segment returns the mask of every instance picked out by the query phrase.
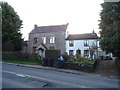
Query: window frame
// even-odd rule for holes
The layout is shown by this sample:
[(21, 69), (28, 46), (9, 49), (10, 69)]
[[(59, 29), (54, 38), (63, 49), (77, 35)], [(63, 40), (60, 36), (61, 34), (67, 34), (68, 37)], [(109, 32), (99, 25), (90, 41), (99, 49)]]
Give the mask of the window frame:
[(55, 37), (53, 36), (51, 37), (50, 38), (50, 43), (55, 43)]
[(45, 44), (46, 44), (46, 37), (42, 37), (42, 43)]
[(74, 50), (69, 50), (69, 55), (72, 56), (74, 55)]
[(37, 44), (38, 40), (38, 38), (36, 37), (34, 37), (33, 44)]
[(69, 42), (69, 47), (73, 47), (74, 46), (74, 42), (75, 41), (71, 40)]
[(88, 58), (89, 54), (89, 50), (84, 50), (84, 56), (87, 56)]
[(36, 53), (37, 49), (36, 51), (37, 47), (35, 46), (33, 46), (33, 53)]
[(84, 46), (89, 46), (89, 40), (84, 40)]

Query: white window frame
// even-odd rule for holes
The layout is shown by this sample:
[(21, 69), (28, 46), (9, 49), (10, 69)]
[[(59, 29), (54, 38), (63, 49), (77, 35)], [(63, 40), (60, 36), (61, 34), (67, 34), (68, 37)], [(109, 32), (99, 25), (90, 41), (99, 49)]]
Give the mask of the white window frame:
[(72, 56), (74, 55), (74, 50), (69, 50), (69, 55)]
[(55, 37), (50, 37), (50, 43), (55, 43)]
[(75, 41), (71, 40), (69, 42), (69, 47), (73, 47), (74, 46), (74, 42)]
[(42, 41), (44, 45), (46, 42), (46, 37), (42, 37)]
[(89, 46), (89, 40), (84, 40), (84, 46)]

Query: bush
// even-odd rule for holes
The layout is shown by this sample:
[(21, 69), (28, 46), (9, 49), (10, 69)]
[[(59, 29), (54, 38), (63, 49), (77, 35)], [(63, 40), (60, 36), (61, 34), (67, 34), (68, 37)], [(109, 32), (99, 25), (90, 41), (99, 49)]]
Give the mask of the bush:
[(63, 53), (62, 56), (65, 60), (63, 61), (67, 62), (70, 58), (70, 57), (65, 51), (64, 55)]
[(67, 61), (69, 62), (66, 62), (66, 67), (65, 65), (66, 68), (71, 69), (80, 70), (88, 72), (93, 72), (95, 69), (98, 63), (98, 60), (91, 60), (88, 58), (82, 57), (81, 56), (79, 61), (73, 58), (71, 58)]
[(46, 50), (45, 55), (46, 58), (49, 58), (53, 60), (57, 60), (60, 56), (60, 50)]

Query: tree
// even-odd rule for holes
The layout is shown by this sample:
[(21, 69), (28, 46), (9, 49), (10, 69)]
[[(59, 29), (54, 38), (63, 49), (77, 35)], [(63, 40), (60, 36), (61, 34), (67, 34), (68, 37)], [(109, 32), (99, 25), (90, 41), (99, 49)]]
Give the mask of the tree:
[(93, 59), (93, 56), (96, 50), (96, 55), (97, 53), (97, 49), (98, 49), (97, 45), (94, 44), (96, 43), (92, 43), (91, 47), (90, 45), (89, 48), (90, 54), (90, 58)]
[(21, 27), (22, 29), (21, 25), (22, 27), (22, 20), (20, 20), (19, 16), (17, 14), (11, 6), (6, 2), (0, 2), (0, 5), (2, 9), (2, 42), (3, 46), (2, 44), (3, 48), (2, 46), (3, 51), (19, 51), (21, 49), (22, 45), (22, 34), (20, 32)]
[(113, 53), (113, 55), (119, 58), (120, 58), (120, 54), (119, 56), (120, 50), (120, 2), (113, 2), (115, 3), (111, 2), (103, 2), (105, 3), (101, 4), (102, 8), (103, 8), (100, 14), (101, 17), (100, 24), (99, 23), (101, 31), (100, 32), (101, 38), (100, 36), (101, 41), (100, 39), (100, 44), (101, 48), (107, 52), (108, 53)]

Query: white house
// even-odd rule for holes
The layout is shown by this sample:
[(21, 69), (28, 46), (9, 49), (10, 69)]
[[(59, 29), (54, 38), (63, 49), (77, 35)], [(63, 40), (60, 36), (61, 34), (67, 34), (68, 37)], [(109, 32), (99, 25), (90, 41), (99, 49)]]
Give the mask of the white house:
[(102, 57), (107, 56), (108, 56), (112, 57), (112, 53), (106, 54), (105, 51), (101, 50), (100, 46), (99, 45), (98, 37), (96, 33), (94, 33), (94, 30), (92, 33), (78, 34), (72, 34), (68, 35), (68, 37), (66, 39), (66, 53), (67, 51), (68, 55), (73, 56), (75, 56), (78, 50), (79, 50), (79, 54), (84, 57), (90, 57), (90, 47), (94, 45), (95, 46), (97, 47), (94, 53), (93, 58), (99, 58), (100, 56), (104, 56)]
[(79, 34), (72, 34), (67, 37), (66, 42), (66, 52), (70, 55), (72, 56), (73, 54), (73, 56), (76, 55), (77, 50), (79, 50), (79, 53), (81, 56), (90, 57), (90, 49), (89, 51), (90, 46), (94, 45), (92, 44), (97, 45), (97, 41), (98, 37), (96, 33), (92, 32), (94, 33)]

